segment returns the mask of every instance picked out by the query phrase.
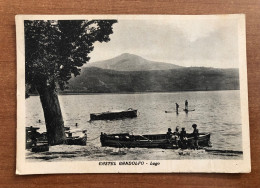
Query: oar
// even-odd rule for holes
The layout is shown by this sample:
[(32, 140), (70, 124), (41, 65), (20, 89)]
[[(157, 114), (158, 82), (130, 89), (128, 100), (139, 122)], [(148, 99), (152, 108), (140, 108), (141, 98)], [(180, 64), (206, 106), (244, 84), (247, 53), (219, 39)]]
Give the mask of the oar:
[(185, 111), (195, 111), (195, 109), (190, 109), (192, 110), (182, 108), (184, 112)]
[(147, 138), (142, 135), (138, 135), (146, 139), (151, 142), (153, 141)]

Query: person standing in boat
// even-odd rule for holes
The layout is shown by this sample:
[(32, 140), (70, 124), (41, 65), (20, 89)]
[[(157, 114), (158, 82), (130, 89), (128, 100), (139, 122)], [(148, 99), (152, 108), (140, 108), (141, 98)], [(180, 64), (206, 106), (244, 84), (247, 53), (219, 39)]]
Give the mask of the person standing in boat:
[(193, 145), (195, 149), (198, 149), (198, 144), (199, 130), (197, 129), (197, 125), (195, 124), (192, 125), (193, 129), (193, 134), (192, 132), (193, 138), (194, 140)]
[(185, 111), (188, 111), (188, 102), (189, 101), (185, 100)]
[(178, 115), (178, 111), (179, 107), (178, 103), (176, 103), (176, 112)]

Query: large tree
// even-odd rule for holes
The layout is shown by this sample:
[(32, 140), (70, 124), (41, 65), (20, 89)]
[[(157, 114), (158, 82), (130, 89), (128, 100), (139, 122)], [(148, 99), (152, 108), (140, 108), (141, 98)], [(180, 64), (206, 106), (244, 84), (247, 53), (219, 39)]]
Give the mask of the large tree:
[(107, 42), (110, 40), (109, 35), (113, 33), (112, 25), (118, 21), (114, 20), (48, 20), (24, 21), (25, 35), (25, 63), (26, 96), (27, 98), (30, 91), (36, 91), (39, 93), (45, 119), (49, 145), (63, 144), (65, 140), (64, 125), (63, 119), (57, 94), (57, 89), (64, 90), (68, 81), (72, 76), (76, 76), (80, 74), (80, 67), (90, 60), (89, 54), (94, 48), (93, 44), (97, 41), (102, 42)]

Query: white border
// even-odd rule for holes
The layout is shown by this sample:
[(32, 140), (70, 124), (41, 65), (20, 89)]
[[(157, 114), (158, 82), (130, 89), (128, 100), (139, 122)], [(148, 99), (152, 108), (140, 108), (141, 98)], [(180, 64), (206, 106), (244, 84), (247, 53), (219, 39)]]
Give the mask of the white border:
[[(250, 151), (249, 128), (248, 100), (247, 77), (246, 54), (246, 43), (245, 20), (245, 15), (241, 14), (234, 14), (232, 15), (149, 15), (17, 15), (15, 19), (16, 23), (17, 53), (17, 145), (16, 174), (22, 175), (29, 174), (42, 174), (65, 173), (139, 173), (156, 172), (160, 173), (181, 172), (201, 172), (208, 173), (212, 172), (237, 173), (249, 173), (251, 170)], [(133, 20), (148, 19), (158, 20), (175, 19), (237, 19), (238, 23), (238, 33), (239, 39), (238, 43), (239, 53), (240, 94), (241, 106), (243, 153), (243, 160), (199, 160), (154, 160), (161, 163), (157, 166), (143, 165), (145, 166), (122, 166), (118, 165), (118, 160), (116, 166), (100, 166), (99, 161), (69, 162), (27, 162), (25, 159), (25, 116), (25, 71), (24, 20), (66, 20), (89, 19), (129, 19)], [(151, 161), (143, 161), (149, 164)]]

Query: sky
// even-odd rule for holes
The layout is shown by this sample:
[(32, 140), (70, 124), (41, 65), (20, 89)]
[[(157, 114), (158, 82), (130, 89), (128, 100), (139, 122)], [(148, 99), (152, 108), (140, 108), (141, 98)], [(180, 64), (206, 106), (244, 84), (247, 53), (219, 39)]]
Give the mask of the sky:
[(198, 67), (202, 66), (206, 67), (227, 68), (238, 68), (238, 23), (236, 18), (226, 19), (221, 18), (217, 19), (215, 17), (211, 19), (206, 19), (197, 17), (196, 19), (182, 19), (178, 18), (158, 20), (158, 19), (150, 20), (131, 20), (119, 19), (117, 23), (113, 25), (114, 34), (110, 35), (111, 40), (107, 43), (102, 43), (96, 42), (94, 45), (94, 49), (90, 54), (91, 59), (89, 63), (97, 61), (113, 58), (124, 53), (129, 53), (137, 55), (149, 60), (176, 64), (177, 65), (189, 67), (189, 66)]

